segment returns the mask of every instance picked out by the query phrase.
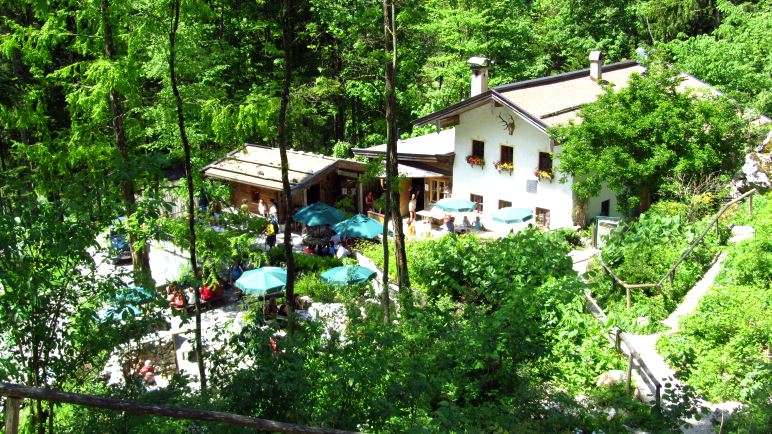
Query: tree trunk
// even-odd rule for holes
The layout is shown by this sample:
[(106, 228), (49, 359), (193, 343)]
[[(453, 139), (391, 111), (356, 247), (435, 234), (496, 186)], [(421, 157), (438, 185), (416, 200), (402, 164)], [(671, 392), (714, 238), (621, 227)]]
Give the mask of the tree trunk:
[(288, 142), (287, 135), (286, 121), (292, 72), (291, 65), (291, 0), (282, 0), (282, 45), (284, 53), (284, 75), (278, 123), (278, 137), (281, 163), (282, 183), (285, 200), (284, 246), (286, 259), (287, 275), (287, 281), (285, 287), (285, 294), (288, 308), (288, 332), (292, 333), (294, 329), (294, 258), (292, 250), (292, 227), (291, 223), (292, 215), (292, 199), (288, 173), (289, 169), (287, 153)]
[(386, 174), (388, 186), (387, 190), (388, 194), (387, 206), (390, 210), (394, 230), (396, 263), (400, 298), (402, 303), (412, 303), (409, 285), (409, 280), (404, 241), (404, 235), (399, 200), (400, 190), (394, 185), (397, 181), (398, 171), (396, 114), (395, 73), (397, 65), (397, 53), (395, 19), (393, 0), (384, 0), (383, 6), (384, 12), (384, 24), (385, 50), (387, 55), (391, 54), (391, 59), (387, 59), (385, 63), (385, 82), (386, 86), (385, 101), (385, 107), (387, 130)]
[[(189, 244), (191, 267), (195, 277), (200, 278), (196, 257), (195, 210), (194, 190), (192, 174), (190, 145), (186, 133), (182, 99), (177, 86), (175, 67), (175, 40), (179, 23), (180, 5), (180, 0), (172, 0), (173, 17), (169, 37), (169, 67), (171, 84), (176, 103), (179, 130), (184, 150), (184, 163), (188, 195), (188, 214)], [(200, 379), (201, 390), (206, 391), (206, 380), (201, 332), (201, 315), (200, 288), (195, 284), (194, 291), (195, 317), (195, 349)]]
[(640, 196), (639, 215), (643, 213), (650, 207), (651, 201), (651, 192), (650, 188), (648, 184), (644, 182), (645, 183), (641, 183), (639, 192)]
[[(121, 97), (115, 89), (109, 89), (109, 99), (115, 143), (120, 155), (122, 165), (127, 173), (121, 175), (121, 187), (126, 217), (133, 214), (136, 210), (135, 187), (130, 168), (132, 164), (128, 152), (123, 119), (125, 114), (121, 101)], [(149, 260), (149, 251), (146, 243), (139, 247), (137, 236), (129, 230), (129, 241), (131, 248), (132, 263), (135, 274), (134, 279), (136, 286), (153, 289), (155, 284), (152, 278)], [(109, 0), (101, 0), (100, 5), (104, 38), (104, 47), (105, 59), (109, 61), (114, 60), (115, 51), (109, 12)]]

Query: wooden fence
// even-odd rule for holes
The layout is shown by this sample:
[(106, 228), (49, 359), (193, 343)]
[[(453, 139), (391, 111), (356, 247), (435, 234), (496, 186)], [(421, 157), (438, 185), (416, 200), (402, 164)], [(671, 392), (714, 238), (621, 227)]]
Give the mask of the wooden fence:
[(349, 433), (341, 430), (306, 426), (244, 416), (230, 413), (173, 407), (74, 393), (63, 392), (37, 387), (31, 387), (15, 384), (0, 382), (0, 396), (6, 396), (5, 434), (18, 434), (20, 404), (24, 398), (51, 402), (64, 403), (136, 413), (149, 416), (162, 416), (171, 418), (223, 423), (253, 428), (269, 432), (330, 434)]
[(598, 254), (598, 259), (601, 266), (612, 279), (612, 290), (618, 285), (626, 289), (626, 308), (631, 308), (631, 289), (656, 288), (662, 292), (662, 284), (668, 278), (672, 287), (677, 268), (700, 243), (715, 224), (717, 235), (720, 233), (720, 218), (732, 205), (741, 201), (747, 197), (749, 198), (749, 214), (752, 218), (752, 195), (756, 193), (756, 189), (752, 189), (731, 201), (726, 203), (710, 222), (700, 235), (694, 240), (690, 246), (664, 275), (659, 279), (657, 283), (641, 284), (629, 284), (623, 281), (603, 262), (602, 257)]

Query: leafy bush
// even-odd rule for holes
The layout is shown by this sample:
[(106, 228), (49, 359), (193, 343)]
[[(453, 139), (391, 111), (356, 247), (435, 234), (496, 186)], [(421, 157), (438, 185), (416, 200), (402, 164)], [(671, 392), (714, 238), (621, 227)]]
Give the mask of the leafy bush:
[(316, 302), (327, 303), (331, 303), (337, 301), (337, 292), (333, 287), (321, 281), (318, 273), (303, 273), (295, 282), (294, 292), (301, 296), (307, 296)]
[[(322, 271), (342, 265), (341, 260), (333, 256), (326, 256), (310, 255), (293, 252), (294, 262), (296, 272), (317, 272)], [(269, 264), (276, 266), (286, 263), (286, 257), (283, 246), (276, 246), (267, 252), (267, 259)]]

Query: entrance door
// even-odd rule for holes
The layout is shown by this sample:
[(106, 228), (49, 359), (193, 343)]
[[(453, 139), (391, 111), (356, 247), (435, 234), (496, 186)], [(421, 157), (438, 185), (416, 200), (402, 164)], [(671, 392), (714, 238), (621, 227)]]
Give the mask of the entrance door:
[(320, 184), (314, 184), (307, 189), (306, 192), (307, 203), (308, 205), (319, 202), (320, 198)]
[(424, 178), (413, 178), (412, 181), (410, 194), (416, 194), (416, 210), (424, 210), (424, 192), (425, 194)]

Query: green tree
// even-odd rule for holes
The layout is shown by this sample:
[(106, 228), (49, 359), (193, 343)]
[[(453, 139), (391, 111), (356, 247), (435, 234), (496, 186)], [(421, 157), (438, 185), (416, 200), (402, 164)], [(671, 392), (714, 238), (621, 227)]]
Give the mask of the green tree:
[(563, 149), (558, 155), (560, 171), (573, 179), (573, 189), (582, 199), (598, 194), (604, 183), (619, 195), (621, 211), (628, 213), (643, 211), (648, 207), (652, 199), (658, 197), (666, 177), (671, 174), (697, 178), (710, 174), (732, 175), (742, 160), (742, 153), (748, 144), (750, 124), (739, 115), (737, 106), (727, 99), (679, 89), (680, 78), (669, 68), (651, 64), (646, 76), (635, 74), (631, 76), (628, 87), (618, 90), (607, 88), (597, 101), (583, 107), (579, 113), (583, 122), (555, 128), (550, 132)]

